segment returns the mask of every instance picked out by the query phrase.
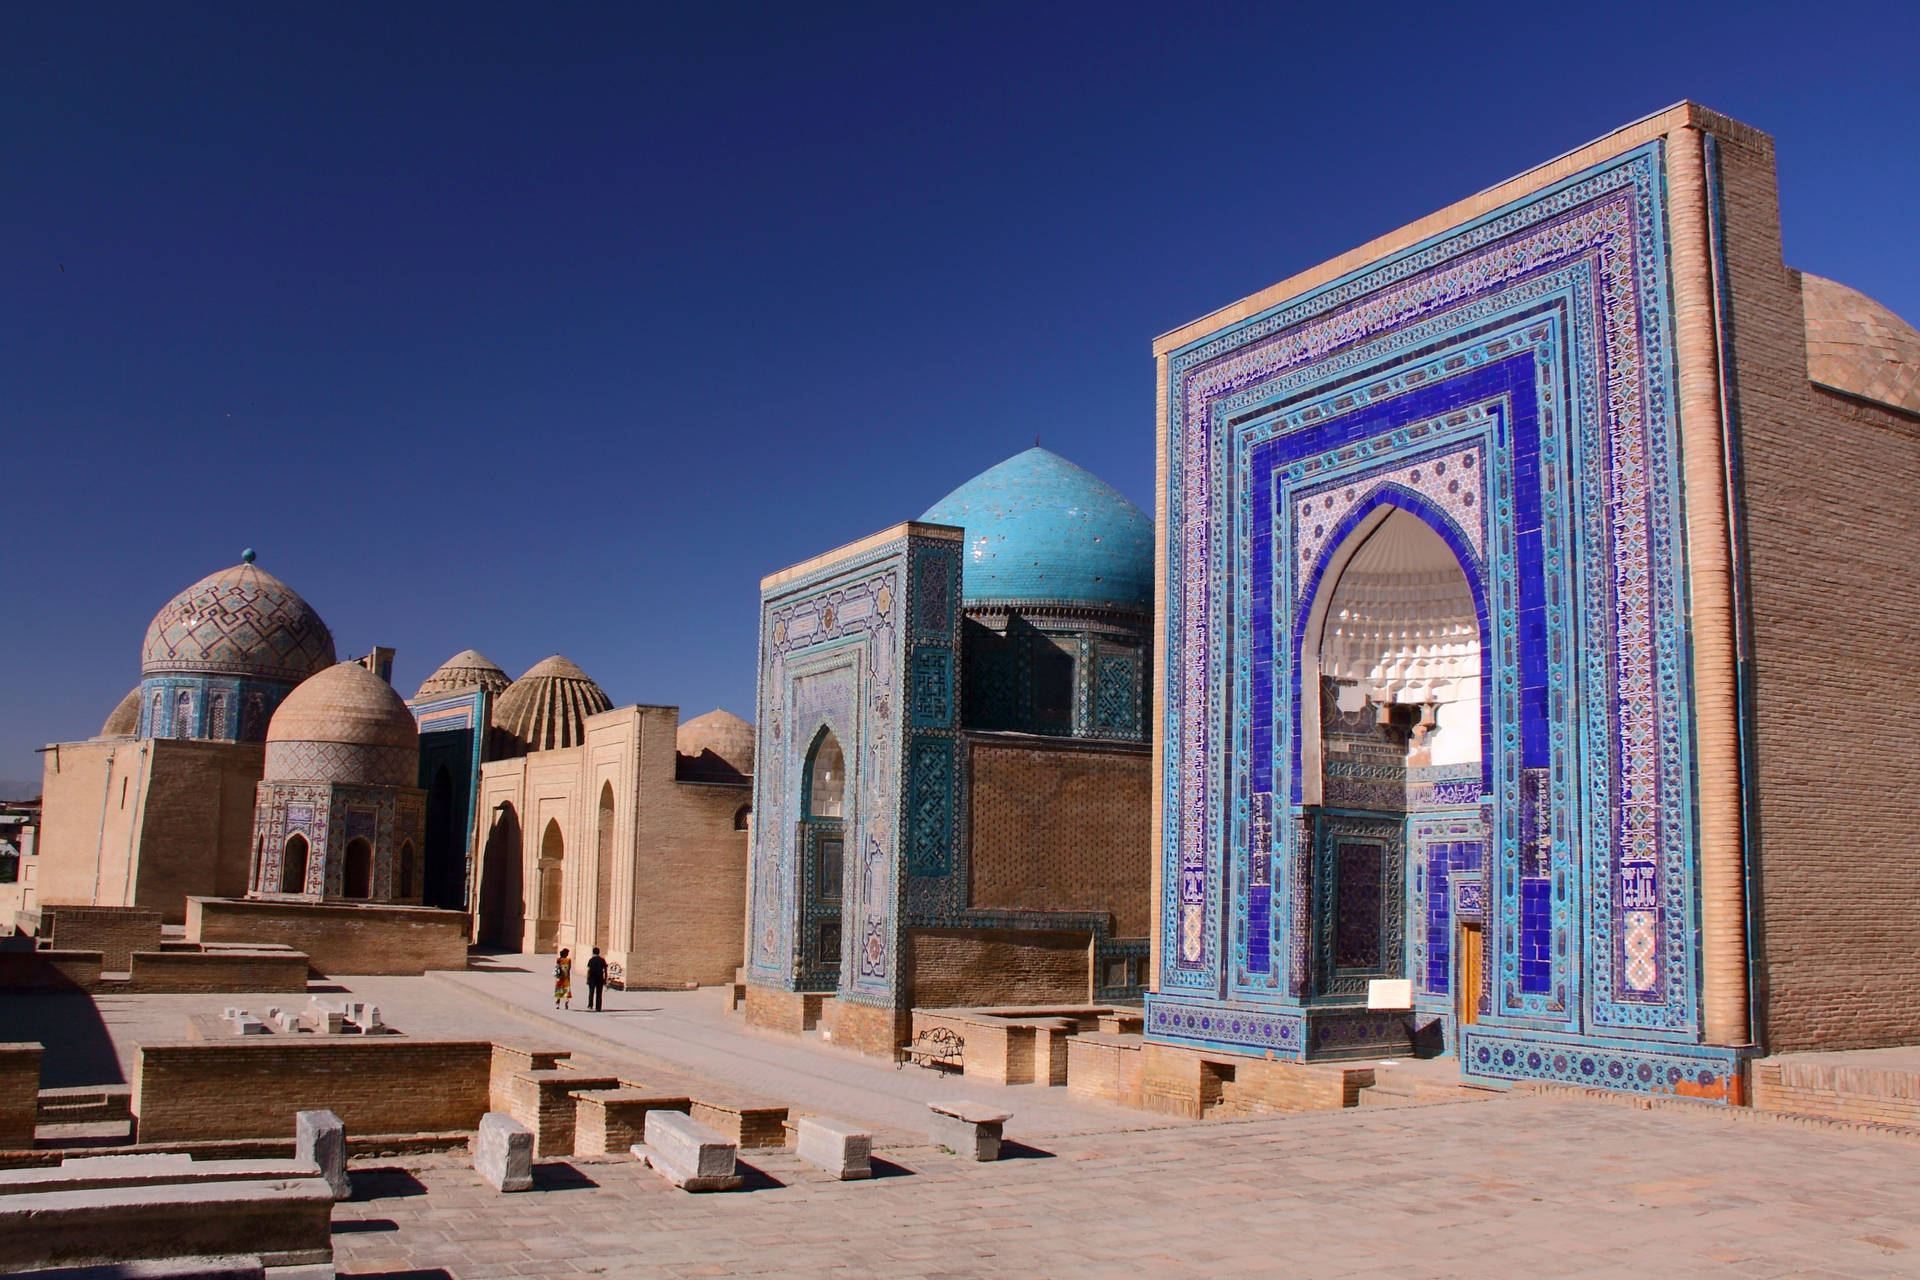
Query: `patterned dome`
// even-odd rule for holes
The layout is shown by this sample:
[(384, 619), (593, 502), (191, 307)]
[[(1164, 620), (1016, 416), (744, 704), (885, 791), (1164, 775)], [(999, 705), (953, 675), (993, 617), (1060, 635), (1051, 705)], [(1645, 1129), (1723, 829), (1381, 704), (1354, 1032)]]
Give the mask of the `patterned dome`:
[(499, 695), (492, 714), (493, 725), (525, 751), (553, 750), (579, 745), (584, 739), (584, 719), (612, 708), (611, 698), (575, 664), (556, 654), (535, 665)]
[(1801, 273), (1808, 354), (1808, 377), (1813, 382), (1914, 413), (1920, 413), (1920, 331), (1884, 306), (1856, 290), (1816, 275)]
[(498, 695), (510, 686), (511, 680), (501, 668), (476, 650), (469, 649), (452, 656), (420, 685), (414, 696), (415, 700), (476, 686), (481, 687), (491, 694)]
[(753, 726), (730, 712), (718, 708), (680, 725), (676, 737), (676, 751), (686, 761), (681, 767), (682, 777), (728, 781), (751, 778), (754, 772), (755, 740)]
[(305, 781), (412, 787), (417, 784), (418, 731), (410, 710), (390, 685), (357, 662), (342, 662), (303, 682), (280, 704), (267, 728), (266, 781)]
[(253, 564), (250, 551), (243, 563), (204, 578), (176, 596), (155, 617), (145, 634), (142, 675), (234, 675), (297, 683), (336, 663), (333, 637), (315, 611), (285, 583)]
[(919, 519), (966, 529), (962, 598), (970, 605), (992, 602), (1043, 602), (1150, 611), (1153, 597), (1153, 521), (1126, 497), (1090, 473), (1050, 451), (1036, 447), (1010, 458), (962, 485), (926, 511)]
[(106, 720), (97, 736), (102, 738), (117, 737), (133, 737), (138, 735), (141, 715), (141, 688), (137, 686), (125, 695)]

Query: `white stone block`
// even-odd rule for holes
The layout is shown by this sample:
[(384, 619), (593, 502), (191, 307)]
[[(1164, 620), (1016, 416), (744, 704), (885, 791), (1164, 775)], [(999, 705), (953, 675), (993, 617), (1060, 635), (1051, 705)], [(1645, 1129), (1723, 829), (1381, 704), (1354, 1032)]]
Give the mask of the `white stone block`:
[(316, 1166), (332, 1190), (336, 1200), (345, 1200), (351, 1196), (351, 1186), (346, 1167), (346, 1152), (343, 1121), (330, 1110), (309, 1110), (296, 1113), (296, 1161)]
[(651, 1110), (644, 1115), (644, 1143), (633, 1146), (633, 1152), (676, 1186), (688, 1191), (732, 1190), (742, 1182), (735, 1169), (736, 1144), (717, 1131), (675, 1111)]
[(802, 1160), (826, 1170), (842, 1181), (871, 1178), (871, 1134), (849, 1123), (828, 1117), (801, 1117), (797, 1123), (797, 1153)]
[(504, 1113), (488, 1112), (483, 1116), (474, 1140), (475, 1168), (484, 1180), (501, 1192), (530, 1191), (534, 1140), (533, 1132)]

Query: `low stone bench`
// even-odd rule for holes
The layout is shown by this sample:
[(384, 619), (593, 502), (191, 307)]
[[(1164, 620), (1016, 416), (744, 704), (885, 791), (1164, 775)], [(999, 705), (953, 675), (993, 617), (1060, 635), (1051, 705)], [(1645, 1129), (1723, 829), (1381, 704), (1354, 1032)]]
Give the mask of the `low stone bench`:
[(576, 1105), (573, 1153), (577, 1156), (605, 1156), (625, 1151), (644, 1139), (645, 1114), (652, 1110), (689, 1112), (691, 1099), (630, 1085), (613, 1089), (580, 1090), (570, 1094)]
[(482, 1118), (472, 1142), (475, 1170), (490, 1185), (500, 1192), (528, 1191), (532, 1188), (532, 1163), (534, 1152), (534, 1136), (526, 1126), (499, 1112), (488, 1112)]
[[(257, 1255), (213, 1258), (200, 1257), (164, 1260), (144, 1260), (48, 1270), (37, 1270), (31, 1273), (35, 1280), (268, 1280), (266, 1268)], [(292, 1269), (297, 1273), (319, 1274), (327, 1269), (322, 1267)], [(275, 1276), (286, 1276), (289, 1270), (276, 1268)]]
[(285, 1177), (267, 1180), (174, 1183), (29, 1192), (0, 1197), (0, 1273), (57, 1266), (97, 1265), (151, 1259), (256, 1256), (268, 1267), (330, 1267), (332, 1262), (331, 1215), (334, 1203), (331, 1187), (320, 1177)]
[(573, 1154), (574, 1149), (576, 1116), (575, 1092), (619, 1088), (622, 1083), (617, 1076), (593, 1075), (576, 1069), (518, 1071), (509, 1079), (508, 1114), (535, 1134), (535, 1157)]
[(797, 1121), (797, 1152), (800, 1159), (827, 1171), (840, 1180), (858, 1180), (872, 1177), (871, 1159), (872, 1135), (849, 1123), (828, 1117), (806, 1116)]
[(66, 1158), (58, 1165), (0, 1169), (0, 1198), (54, 1191), (79, 1191), (167, 1185), (312, 1178), (314, 1171), (292, 1160), (196, 1160), (184, 1153), (140, 1154)]
[(785, 1146), (784, 1126), (788, 1113), (788, 1107), (743, 1105), (697, 1098), (692, 1101), (688, 1112), (693, 1120), (716, 1130), (741, 1148), (776, 1148)]
[(633, 1146), (632, 1152), (678, 1187), (689, 1192), (733, 1190), (743, 1181), (734, 1167), (738, 1147), (721, 1133), (674, 1110), (651, 1111), (646, 1115), (644, 1143)]
[(947, 1148), (963, 1158), (979, 1161), (996, 1161), (999, 1157), (1003, 1126), (1011, 1115), (972, 1101), (955, 1100), (928, 1103), (931, 1114), (928, 1139), (935, 1145)]

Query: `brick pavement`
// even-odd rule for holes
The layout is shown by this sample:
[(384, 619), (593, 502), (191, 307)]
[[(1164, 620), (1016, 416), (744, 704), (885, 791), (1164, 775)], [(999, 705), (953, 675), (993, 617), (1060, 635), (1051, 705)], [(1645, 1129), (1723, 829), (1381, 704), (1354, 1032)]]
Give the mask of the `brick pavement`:
[(1835, 1133), (1736, 1123), (1712, 1114), (1653, 1113), (1517, 1095), (1482, 1103), (1322, 1113), (1151, 1130), (1061, 1136), (1030, 1157), (974, 1166), (919, 1146), (883, 1150), (896, 1171), (869, 1183), (832, 1183), (783, 1152), (752, 1153), (748, 1190), (704, 1196), (682, 1194), (633, 1162), (546, 1165), (543, 1192), (499, 1197), (450, 1155), (356, 1172), (358, 1196), (336, 1209), (336, 1256), (343, 1276), (685, 1276), (874, 1274), (892, 1277), (1296, 1274), (1318, 1277), (1805, 1277), (1830, 1280), (1920, 1276), (1920, 1167), (1909, 1148)]

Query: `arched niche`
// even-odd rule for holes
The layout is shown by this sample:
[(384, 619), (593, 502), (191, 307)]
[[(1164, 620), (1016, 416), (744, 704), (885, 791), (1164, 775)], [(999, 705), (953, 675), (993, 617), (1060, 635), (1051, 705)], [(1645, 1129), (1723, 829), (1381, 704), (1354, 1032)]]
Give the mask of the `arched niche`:
[(288, 837), (282, 852), (280, 882), (280, 892), (284, 894), (300, 894), (305, 892), (310, 856), (310, 846), (305, 834), (295, 833)]

